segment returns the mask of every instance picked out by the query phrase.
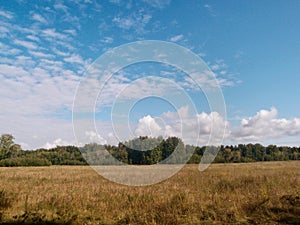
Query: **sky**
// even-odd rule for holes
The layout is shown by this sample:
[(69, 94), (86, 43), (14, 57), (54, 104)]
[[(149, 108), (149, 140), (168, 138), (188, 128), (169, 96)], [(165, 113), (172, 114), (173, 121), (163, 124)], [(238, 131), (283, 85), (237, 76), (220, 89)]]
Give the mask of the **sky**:
[[(194, 0), (186, 1), (156, 0), (126, 1), (117, 0), (103, 1), (80, 0), (72, 1), (0, 1), (0, 134), (11, 133), (23, 149), (51, 148), (60, 145), (81, 145), (85, 142), (95, 142), (113, 144), (142, 135), (155, 136), (179, 136), (186, 143), (203, 145), (213, 142), (227, 144), (254, 143), (300, 146), (300, 29), (300, 1), (288, 1), (206, 1)], [(86, 90), (94, 90), (94, 129), (84, 129), (85, 117), (73, 117), (78, 98), (87, 105), (85, 97), (78, 96), (78, 91), (95, 66), (101, 64), (101, 56), (129, 43), (146, 41), (148, 40), (163, 41), (166, 45), (170, 43), (188, 50), (197, 56), (205, 69), (192, 75), (166, 63), (158, 62), (143, 62), (129, 65), (114, 72), (110, 78), (102, 82), (103, 88), (99, 90), (100, 80), (92, 81)], [(211, 83), (208, 77), (216, 81), (224, 99), (226, 114), (212, 108), (212, 103), (207, 92)], [(184, 58), (177, 57), (178, 63), (184, 62)], [(171, 52), (165, 54), (172, 58)], [(119, 56), (130, 58), (124, 54)], [(134, 54), (134, 49), (129, 53)]]

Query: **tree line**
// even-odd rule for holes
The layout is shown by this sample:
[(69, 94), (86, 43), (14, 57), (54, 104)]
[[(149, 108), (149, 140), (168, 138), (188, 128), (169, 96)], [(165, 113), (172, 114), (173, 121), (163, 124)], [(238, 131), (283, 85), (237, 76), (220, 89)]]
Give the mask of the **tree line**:
[[(87, 144), (82, 147), (72, 146), (58, 146), (52, 149), (22, 150), (20, 145), (16, 144), (12, 135), (8, 134), (3, 134), (0, 138), (0, 166), (39, 166), (62, 165), (106, 165), (115, 164), (116, 160), (123, 163), (137, 165), (146, 165), (155, 164), (159, 162), (172, 163), (199, 163), (205, 151), (207, 146), (202, 146), (184, 145), (183, 141), (177, 137), (170, 137), (165, 139), (161, 137), (154, 138), (150, 137), (140, 137), (124, 142), (120, 142), (117, 146), (113, 145), (101, 145), (94, 143)], [(212, 150), (219, 151), (213, 163), (235, 163), (248, 162), (271, 161), (300, 160), (300, 147), (278, 146), (274, 145), (264, 146), (260, 144), (253, 144), (242, 144), (226, 146), (222, 145), (220, 147), (208, 146)], [(185, 158), (189, 155), (192, 157)]]

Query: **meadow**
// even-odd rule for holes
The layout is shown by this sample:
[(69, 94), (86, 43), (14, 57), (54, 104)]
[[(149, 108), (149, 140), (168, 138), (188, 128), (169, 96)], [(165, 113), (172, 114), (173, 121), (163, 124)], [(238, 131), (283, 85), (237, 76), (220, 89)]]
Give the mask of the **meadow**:
[(227, 164), (213, 164), (203, 172), (198, 172), (198, 165), (187, 165), (177, 174), (171, 178), (158, 184), (144, 187), (133, 187), (117, 184), (107, 180), (98, 175), (93, 169), (87, 166), (61, 166), (39, 167), (6, 167), (0, 168), (0, 225), (15, 225), (22, 224), (26, 225), (41, 224), (63, 225), (68, 224), (80, 225), (113, 224), (117, 225), (126, 224), (157, 224), (161, 225), (168, 224), (300, 224), (300, 161), (286, 161), (284, 162), (270, 162)]

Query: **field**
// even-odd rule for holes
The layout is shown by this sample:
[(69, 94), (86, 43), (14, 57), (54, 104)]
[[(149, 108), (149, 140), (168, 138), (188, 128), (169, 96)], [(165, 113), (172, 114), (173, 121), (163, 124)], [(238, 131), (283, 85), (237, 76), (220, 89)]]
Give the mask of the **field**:
[(284, 162), (252, 163), (242, 164), (214, 164), (202, 173), (197, 170), (198, 165), (188, 165), (176, 175), (166, 181), (155, 185), (143, 187), (131, 187), (113, 183), (101, 177), (92, 168), (85, 166), (20, 167), (8, 168), (0, 168), (0, 225), (9, 224), (15, 225), (20, 224), (30, 225), (35, 224), (73, 224), (77, 225), (94, 224), (210, 224), (300, 224), (300, 161)]

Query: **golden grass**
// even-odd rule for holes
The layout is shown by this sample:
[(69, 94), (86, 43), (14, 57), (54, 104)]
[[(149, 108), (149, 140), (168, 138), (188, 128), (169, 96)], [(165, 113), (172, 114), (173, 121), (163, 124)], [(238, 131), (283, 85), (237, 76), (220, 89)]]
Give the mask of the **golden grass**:
[(0, 168), (0, 191), (5, 194), (0, 201), (10, 201), (10, 206), (2, 208), (2, 221), (0, 215), (0, 224), (73, 224), (77, 225), (92, 224), (300, 224), (300, 161), (284, 162), (252, 163), (244, 164), (214, 164), (202, 173), (197, 170), (198, 165), (188, 165), (175, 176), (159, 184), (143, 187), (132, 187), (116, 184), (104, 179), (89, 167), (79, 166), (67, 166)]

